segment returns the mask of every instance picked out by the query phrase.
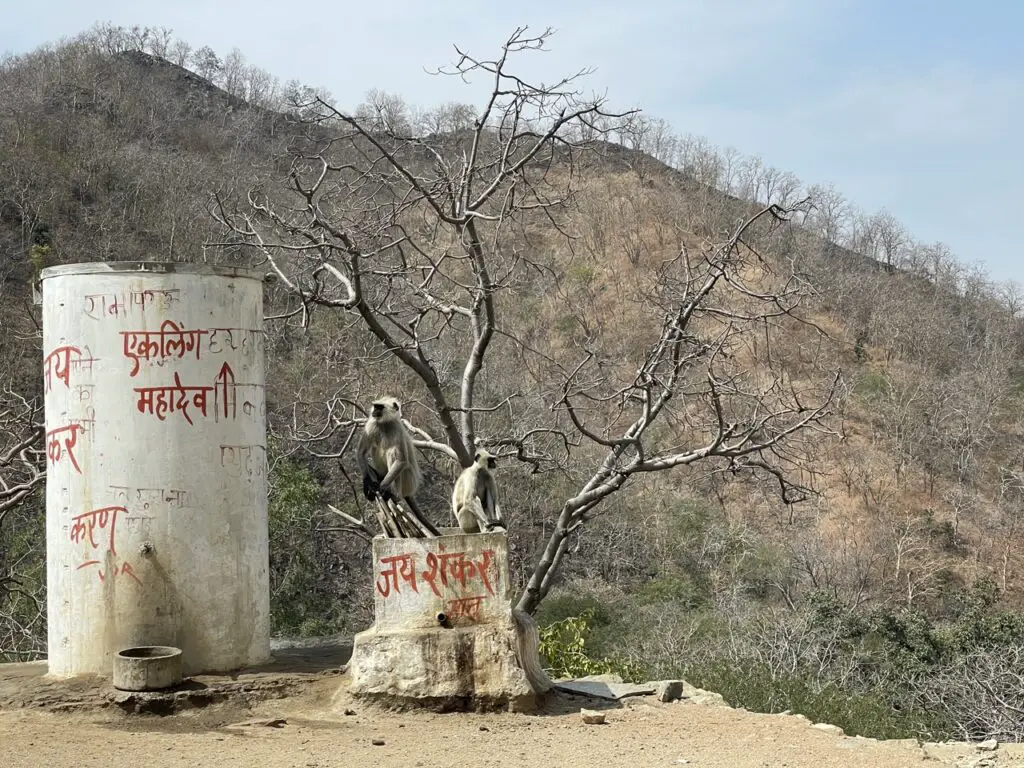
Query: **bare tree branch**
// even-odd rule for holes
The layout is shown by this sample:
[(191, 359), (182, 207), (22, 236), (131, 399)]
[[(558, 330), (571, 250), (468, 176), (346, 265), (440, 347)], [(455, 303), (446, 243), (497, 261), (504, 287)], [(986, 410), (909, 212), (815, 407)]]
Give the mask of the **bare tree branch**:
[[(280, 279), (281, 288), (297, 298), (304, 324), (317, 306), (349, 321), (334, 374), (356, 388), (318, 410), (309, 403), (296, 404), (289, 427), (293, 441), (319, 457), (344, 459), (362, 419), (360, 400), (380, 394), (386, 380), (413, 410), (415, 444), (467, 467), (478, 444), (525, 464), (533, 474), (556, 470), (581, 483), (560, 505), (557, 521), (518, 607), (532, 612), (551, 587), (571, 536), (635, 476), (707, 463), (710, 467), (772, 479), (787, 503), (797, 502), (806, 491), (787, 477), (800, 458), (784, 449), (802, 432), (823, 427), (834, 390), (797, 379), (772, 357), (771, 336), (802, 321), (796, 313), (808, 287), (763, 245), (795, 211), (773, 203), (753, 212), (719, 243), (696, 249), (682, 236), (676, 255), (640, 268), (639, 256), (617, 298), (636, 315), (630, 320), (609, 317), (600, 297), (573, 282), (574, 253), (583, 233), (575, 217), (586, 158), (635, 114), (608, 110), (603, 98), (581, 96), (579, 72), (549, 84), (533, 83), (513, 66), (521, 55), (544, 50), (552, 31), (536, 34), (517, 28), (492, 59), (462, 51), (446, 74), (465, 80), (483, 74), (492, 88), (474, 119), (458, 130), (418, 135), (398, 103), (379, 94), (352, 115), (319, 100), (316, 113), (329, 116), (294, 153), (285, 178), (255, 186), (238, 205), (216, 196), (211, 211), (224, 228), (222, 242), (251, 249)], [(401, 523), (376, 508), (381, 524), (401, 536)], [(624, 358), (615, 336), (632, 338)]]

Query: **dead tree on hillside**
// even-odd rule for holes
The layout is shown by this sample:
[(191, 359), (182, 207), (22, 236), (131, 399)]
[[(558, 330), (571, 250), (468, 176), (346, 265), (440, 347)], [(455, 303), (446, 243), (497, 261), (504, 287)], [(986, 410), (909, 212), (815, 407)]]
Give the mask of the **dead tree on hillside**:
[[(558, 469), (579, 486), (560, 506), (556, 522), (518, 607), (531, 613), (548, 592), (571, 538), (609, 497), (637, 476), (703, 462), (721, 472), (763, 474), (779, 487), (785, 502), (797, 501), (804, 490), (791, 479), (798, 433), (821, 427), (833, 394), (829, 386), (795, 376), (774, 358), (773, 335), (790, 324), (806, 286), (776, 259), (763, 258), (750, 248), (787, 219), (789, 211), (774, 205), (753, 214), (720, 242), (681, 248), (632, 274), (607, 277), (609, 291), (588, 296), (573, 289), (574, 276), (599, 274), (603, 264), (580, 264), (572, 246), (583, 223), (574, 219), (573, 198), (589, 167), (601, 164), (602, 138), (632, 114), (610, 112), (601, 98), (584, 99), (576, 86), (584, 71), (550, 85), (534, 83), (512, 70), (514, 55), (543, 49), (551, 30), (534, 37), (518, 28), (494, 59), (479, 59), (461, 51), (450, 74), (466, 79), (488, 77), (493, 88), (470, 130), (420, 137), (344, 113), (321, 101), (319, 121), (282, 184), (253, 188), (242, 205), (218, 195), (213, 211), (228, 233), (221, 245), (253, 248), (295, 299), (294, 317), (330, 309), (354, 320), (350, 356), (339, 355), (335, 367), (358, 390), (374, 386), (364, 369), (372, 359), (378, 377), (391, 359), (417, 382), (438, 437), (420, 429), (421, 445), (439, 448), (466, 467), (478, 443), (518, 459), (536, 472)], [(331, 414), (334, 425), (356, 426), (357, 415), (341, 421)]]
[(42, 563), (42, 542), (24, 535), (20, 515), (40, 512), (24, 505), (31, 495), (41, 489), (45, 476), (45, 455), (42, 446), (43, 427), (41, 402), (28, 400), (8, 388), (0, 394), (0, 551), (0, 660), (24, 660), (34, 658), (45, 646), (44, 617), (45, 610), (42, 579), (25, 573), (34, 570)]
[(43, 450), (39, 446), (43, 431), (41, 402), (28, 400), (9, 389), (0, 396), (0, 434), (4, 434), (6, 443), (0, 453), (0, 528), (3, 524), (5, 516), (14, 509), (44, 481)]

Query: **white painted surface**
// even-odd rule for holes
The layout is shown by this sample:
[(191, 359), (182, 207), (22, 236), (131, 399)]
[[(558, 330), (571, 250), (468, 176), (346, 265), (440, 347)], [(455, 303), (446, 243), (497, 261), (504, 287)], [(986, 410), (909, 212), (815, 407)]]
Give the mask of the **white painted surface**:
[(507, 536), (502, 532), (470, 534), (455, 533), (434, 538), (399, 539), (375, 538), (372, 546), (375, 607), (375, 631), (439, 627), (438, 613), (446, 613), (450, 626), (457, 627), (510, 622)]
[(168, 645), (183, 649), (182, 672), (223, 671), (269, 659), (269, 608), (266, 449), (262, 283), (255, 272), (198, 265), (72, 264), (43, 271), (43, 362), (48, 460), (46, 487), (49, 675), (111, 674), (113, 653), (129, 646)]
[[(410, 539), (373, 539), (375, 622), (372, 628), (356, 634), (349, 669), (349, 691), (355, 695), (432, 702), (449, 699), (449, 704), (484, 709), (533, 710), (539, 697), (551, 687), (538, 662), (536, 626), (523, 627), (511, 610), (507, 536), (501, 532), (466, 534), (450, 528), (436, 538)], [(537, 670), (537, 686), (526, 669)], [(438, 623), (439, 612), (447, 615), (445, 624)]]

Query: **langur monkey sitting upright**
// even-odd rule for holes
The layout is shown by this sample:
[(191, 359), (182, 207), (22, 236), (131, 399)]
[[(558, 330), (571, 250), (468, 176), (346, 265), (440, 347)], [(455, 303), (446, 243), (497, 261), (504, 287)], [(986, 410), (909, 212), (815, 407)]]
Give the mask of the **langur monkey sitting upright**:
[(453, 511), (463, 532), (472, 533), (491, 530), (495, 528), (506, 528), (497, 499), (496, 484), (490, 470), (495, 468), (496, 460), (489, 452), (481, 448), (476, 451), (473, 464), (462, 471), (455, 484), (452, 497)]
[(397, 399), (387, 396), (374, 401), (358, 445), (356, 458), (363, 477), (363, 492), (367, 500), (374, 501), (378, 494), (387, 502), (397, 498), (404, 502), (429, 531), (437, 535), (437, 530), (421, 513), (413, 498), (422, 478), (412, 438), (402, 422), (401, 405)]

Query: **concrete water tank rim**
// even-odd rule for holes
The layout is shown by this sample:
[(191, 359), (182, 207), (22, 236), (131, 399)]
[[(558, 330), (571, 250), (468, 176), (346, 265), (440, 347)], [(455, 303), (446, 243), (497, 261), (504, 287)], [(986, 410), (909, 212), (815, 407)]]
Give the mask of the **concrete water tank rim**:
[(200, 275), (248, 279), (263, 281), (267, 278), (265, 271), (241, 267), (180, 262), (148, 262), (127, 261), (123, 262), (90, 262), (58, 265), (42, 269), (39, 279), (44, 280), (55, 277), (100, 274), (112, 275), (121, 274), (132, 277), (149, 274), (158, 275), (172, 275), (177, 274)]
[(182, 654), (181, 649), (173, 646), (137, 646), (119, 650), (116, 654), (118, 657), (128, 659), (151, 659), (155, 660), (172, 658)]

